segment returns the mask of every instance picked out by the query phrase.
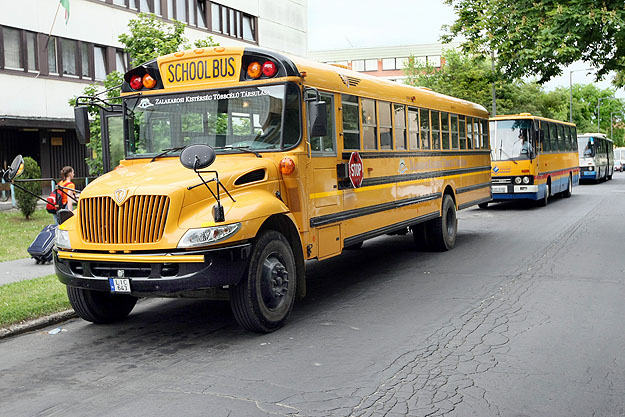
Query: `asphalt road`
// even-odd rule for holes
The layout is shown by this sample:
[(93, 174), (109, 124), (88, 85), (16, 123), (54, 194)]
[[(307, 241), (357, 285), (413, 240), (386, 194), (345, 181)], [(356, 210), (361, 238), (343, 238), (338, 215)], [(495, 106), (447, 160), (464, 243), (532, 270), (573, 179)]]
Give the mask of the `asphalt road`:
[(286, 327), (270, 335), (250, 334), (237, 327), (227, 303), (198, 300), (150, 300), (140, 303), (126, 322), (98, 327), (77, 319), (62, 324), (62, 331), (50, 335), (52, 328), (0, 341), (0, 416), (128, 416), (151, 415), (203, 416), (473, 416), (624, 416), (625, 412), (625, 269), (623, 246), (625, 239), (625, 174), (616, 173), (613, 182), (576, 187), (571, 199), (555, 198), (545, 209), (518, 203), (493, 205), (486, 210), (470, 209), (459, 212), (459, 232), (456, 249), (446, 253), (419, 253), (414, 250), (411, 235), (383, 237), (365, 243), (364, 247), (328, 261), (308, 263), (309, 297), (298, 303)]

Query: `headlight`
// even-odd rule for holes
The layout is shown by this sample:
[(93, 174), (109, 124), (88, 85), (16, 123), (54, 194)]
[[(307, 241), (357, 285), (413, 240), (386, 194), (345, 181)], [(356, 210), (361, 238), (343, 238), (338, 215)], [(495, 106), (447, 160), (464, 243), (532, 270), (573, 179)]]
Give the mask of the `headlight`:
[(55, 244), (57, 248), (66, 249), (71, 249), (71, 245), (68, 231), (57, 228), (55, 236)]
[(525, 176), (524, 178), (523, 176), (523, 183), (527, 185), (528, 183), (529, 185), (530, 181), (529, 177)]
[(593, 166), (589, 166), (591, 167), (588, 167), (588, 171), (594, 171), (594, 167)]
[(237, 231), (238, 231), (241, 225), (240, 223), (235, 223), (233, 224), (216, 226), (205, 228), (189, 229), (180, 240), (178, 244), (178, 248), (187, 248), (201, 246), (205, 246), (225, 239), (229, 237)]
[(514, 181), (515, 181), (515, 184), (521, 184), (522, 180), (522, 178), (520, 177), (516, 177)]

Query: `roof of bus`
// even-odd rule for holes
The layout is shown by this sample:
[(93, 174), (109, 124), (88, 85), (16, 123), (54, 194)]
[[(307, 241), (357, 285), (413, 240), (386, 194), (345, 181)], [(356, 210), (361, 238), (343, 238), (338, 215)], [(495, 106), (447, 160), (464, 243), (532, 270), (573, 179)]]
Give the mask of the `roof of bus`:
[(535, 120), (539, 120), (558, 123), (571, 126), (576, 126), (576, 124), (563, 121), (548, 118), (539, 116), (536, 116), (529, 113), (519, 113), (521, 114), (501, 115), (494, 116), (489, 119), (492, 121), (507, 120), (530, 119)]
[(609, 141), (612, 141), (612, 139), (608, 138), (606, 134), (602, 133), (584, 133), (582, 134), (578, 134), (577, 137), (596, 137), (603, 138)]
[[(255, 47), (221, 47), (205, 48), (178, 52), (160, 57), (141, 66), (146, 67), (150, 66), (156, 68), (157, 63), (165, 62), (210, 56), (245, 55), (257, 55), (270, 57), (283, 65), (287, 70), (286, 77), (300, 76), (304, 74), (304, 84), (322, 90), (355, 95), (409, 105), (437, 110), (486, 118), (488, 117), (488, 112), (483, 106), (469, 101), (438, 93), (423, 87), (413, 87), (333, 65), (320, 63), (303, 58), (284, 54), (263, 48)], [(136, 68), (125, 73), (126, 84), (130, 76)], [(257, 84), (259, 80), (252, 80), (249, 84)]]

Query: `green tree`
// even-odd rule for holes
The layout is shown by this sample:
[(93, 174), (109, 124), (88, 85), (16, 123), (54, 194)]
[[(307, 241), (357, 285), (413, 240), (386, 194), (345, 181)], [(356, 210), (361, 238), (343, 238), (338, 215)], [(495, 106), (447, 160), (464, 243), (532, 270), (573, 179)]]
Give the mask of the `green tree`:
[(622, 0), (535, 1), (511, 0), (444, 0), (448, 5), (452, 5), (457, 15), (456, 21), (450, 26), (445, 26), (446, 34), (442, 37), (445, 43), (457, 37), (464, 38), (463, 47), (466, 52), (488, 55), (494, 52), (497, 57), (497, 65), (499, 72), (512, 80), (525, 76), (537, 76), (540, 84), (562, 73), (561, 67), (582, 60), (597, 69), (597, 79), (612, 71), (622, 72), (617, 79), (622, 83), (624, 78), (622, 73), (625, 69), (625, 10)]
[[(129, 54), (134, 65), (138, 65), (152, 60), (158, 57), (176, 52), (182, 49), (188, 49), (192, 48), (188, 40), (184, 35), (185, 24), (174, 19), (172, 24), (168, 24), (153, 14), (140, 13), (136, 19), (131, 19), (128, 24), (129, 29), (129, 33), (119, 35), (118, 39), (125, 47), (125, 51)], [(192, 45), (198, 48), (203, 47), (217, 46), (220, 44), (214, 42), (212, 36), (207, 36), (206, 38), (197, 40)]]
[[(37, 198), (31, 194), (21, 190), (16, 187), (15, 190), (15, 198), (19, 209), (26, 219), (29, 219), (36, 209)], [(24, 157), (24, 170), (20, 179), (41, 179), (41, 169), (35, 160), (30, 157)], [(41, 195), (41, 184), (35, 180), (31, 182), (23, 182), (18, 185), (28, 190), (35, 195)]]

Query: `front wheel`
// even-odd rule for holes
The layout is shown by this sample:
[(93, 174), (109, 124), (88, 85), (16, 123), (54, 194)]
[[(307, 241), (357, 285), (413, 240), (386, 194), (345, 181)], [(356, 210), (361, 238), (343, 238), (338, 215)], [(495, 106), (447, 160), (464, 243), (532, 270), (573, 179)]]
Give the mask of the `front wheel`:
[(130, 313), (134, 307), (137, 301), (136, 297), (125, 294), (112, 294), (107, 292), (91, 290), (68, 286), (67, 289), (68, 298), (71, 306), (80, 317), (87, 321), (99, 324), (110, 323), (125, 319)]
[(242, 327), (253, 332), (268, 333), (278, 329), (284, 325), (291, 311), (295, 300), (297, 275), (295, 260), (290, 244), (282, 234), (276, 231), (269, 230), (261, 233), (257, 238), (244, 277), (240, 283), (230, 289), (231, 308), (237, 321)]
[(455, 204), (451, 196), (445, 193), (443, 200), (441, 217), (430, 221), (427, 224), (427, 234), (430, 246), (432, 250), (441, 252), (451, 250), (455, 245), (457, 230), (457, 221)]

